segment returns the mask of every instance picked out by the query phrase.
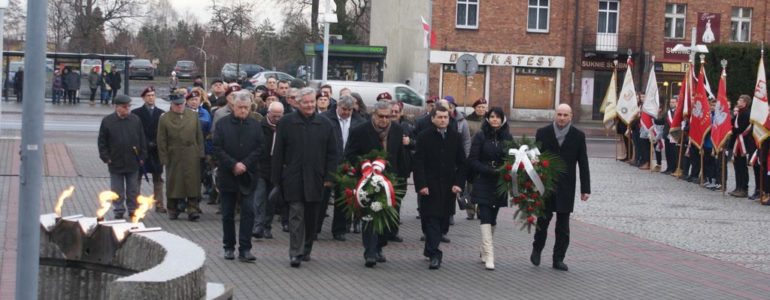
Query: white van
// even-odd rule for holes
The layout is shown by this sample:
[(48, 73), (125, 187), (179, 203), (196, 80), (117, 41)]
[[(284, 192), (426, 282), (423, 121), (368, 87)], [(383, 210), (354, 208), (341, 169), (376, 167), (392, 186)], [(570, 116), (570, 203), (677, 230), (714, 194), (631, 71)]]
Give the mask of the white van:
[[(336, 99), (339, 98), (339, 91), (346, 87), (362, 96), (364, 102), (367, 107), (372, 107), (376, 101), (376, 97), (381, 93), (386, 92), (390, 93), (394, 100), (399, 100), (404, 103), (404, 113), (408, 115), (419, 115), (424, 111), (425, 105), (425, 100), (423, 96), (418, 93), (409, 86), (401, 83), (387, 83), (356, 81), (338, 81), (332, 80), (325, 83), (331, 85), (333, 94), (332, 97)], [(317, 89), (320, 87), (320, 81), (314, 81), (309, 85)]]

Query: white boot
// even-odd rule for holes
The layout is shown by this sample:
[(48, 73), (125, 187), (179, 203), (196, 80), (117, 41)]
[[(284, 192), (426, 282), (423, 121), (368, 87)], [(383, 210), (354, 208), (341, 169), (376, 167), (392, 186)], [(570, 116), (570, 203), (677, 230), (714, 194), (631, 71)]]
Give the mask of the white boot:
[(484, 263), (485, 261), (485, 268), (488, 270), (494, 270), (494, 255), (493, 248), (492, 227), (490, 224), (481, 224), (482, 240), (482, 247), (485, 258)]
[[(483, 223), (480, 228), (481, 228), (482, 236), (482, 242), (480, 251), (480, 255), (481, 263), (484, 264), (486, 263), (487, 258), (487, 254), (485, 249), (484, 234), (484, 230), (485, 226)], [(489, 224), (486, 224), (486, 226), (489, 226)]]

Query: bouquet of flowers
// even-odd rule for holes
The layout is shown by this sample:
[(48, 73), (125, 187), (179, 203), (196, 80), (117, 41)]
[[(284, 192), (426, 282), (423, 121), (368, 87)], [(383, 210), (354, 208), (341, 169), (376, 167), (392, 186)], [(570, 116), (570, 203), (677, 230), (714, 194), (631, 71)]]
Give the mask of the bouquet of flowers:
[(352, 217), (360, 218), (361, 220), (366, 221), (365, 226), (373, 226), (374, 232), (380, 234), (398, 225), (398, 213), (396, 209), (400, 204), (400, 200), (405, 194), (406, 190), (405, 181), (386, 171), (387, 163), (387, 153), (380, 150), (375, 150), (370, 153), (359, 158), (359, 169), (347, 162), (340, 165), (334, 175), (341, 195), (337, 195), (336, 205), (343, 207), (344, 212)]
[(556, 154), (540, 152), (535, 142), (524, 136), (518, 143), (519, 147), (515, 149), (513, 142), (505, 147), (509, 149), (503, 166), (498, 169), (500, 175), (498, 193), (511, 196), (511, 205), (517, 207), (514, 217), (522, 222), (522, 231), (525, 227), (529, 232), (538, 218), (544, 215), (547, 200), (554, 189), (560, 173), (564, 172), (565, 164)]

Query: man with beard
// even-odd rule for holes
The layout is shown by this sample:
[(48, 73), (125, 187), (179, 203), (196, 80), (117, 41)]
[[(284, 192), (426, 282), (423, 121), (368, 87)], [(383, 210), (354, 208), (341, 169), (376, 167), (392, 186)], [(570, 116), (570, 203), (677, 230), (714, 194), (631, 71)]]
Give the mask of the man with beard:
[(284, 199), (289, 205), (290, 248), (289, 253), (291, 266), (296, 268), (300, 266), (301, 261), (309, 261), (314, 239), (316, 238), (316, 223), (320, 209), (321, 200), (324, 187), (331, 187), (333, 178), (332, 174), (339, 158), (332, 125), (329, 120), (316, 114), (315, 90), (311, 88), (303, 88), (300, 92), (299, 110), (284, 117), (277, 126), (271, 167), (272, 181), (281, 191)]
[[(141, 96), (144, 101), (144, 105), (131, 111), (131, 113), (139, 117), (142, 123), (145, 137), (147, 144), (147, 158), (144, 163), (143, 170), (145, 174), (139, 174), (139, 177), (146, 176), (147, 173), (152, 174), (153, 195), (156, 201), (155, 208), (156, 212), (163, 213), (167, 213), (164, 204), (163, 181), (162, 177), (163, 167), (159, 159), (156, 137), (160, 117), (165, 111), (155, 106), (156, 92), (153, 86), (149, 86), (142, 91)], [(139, 189), (141, 190), (141, 178), (139, 178)]]
[[(408, 174), (405, 144), (409, 143), (400, 125), (391, 121), (391, 112), (392, 104), (388, 100), (375, 103), (371, 122), (364, 123), (351, 130), (345, 151), (345, 158), (357, 168), (359, 164), (359, 157), (367, 154), (374, 150), (384, 150), (387, 154), (387, 171), (395, 174), (400, 178), (405, 178)], [(385, 232), (378, 234), (374, 232), (374, 226), (364, 220), (362, 238), (364, 249), (365, 266), (371, 268), (378, 262), (387, 262), (381, 250), (387, 243), (390, 232)]]

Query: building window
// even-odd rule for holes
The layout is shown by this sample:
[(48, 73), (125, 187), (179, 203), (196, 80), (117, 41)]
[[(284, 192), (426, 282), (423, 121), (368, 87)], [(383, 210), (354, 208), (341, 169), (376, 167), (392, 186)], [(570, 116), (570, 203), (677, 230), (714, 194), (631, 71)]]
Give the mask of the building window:
[(599, 1), (598, 29), (597, 30), (598, 33), (611, 33), (616, 34), (618, 29), (618, 21), (619, 3), (616, 1)]
[(751, 25), (752, 9), (748, 8), (735, 7), (732, 8), (731, 23), (731, 41), (736, 42), (750, 42)]
[(528, 16), (527, 31), (532, 32), (548, 32), (549, 28), (549, 0), (529, 0), (528, 9)]
[(683, 39), (685, 34), (684, 32), (686, 13), (686, 4), (666, 4), (665, 17), (664, 34), (666, 38)]
[(474, 29), (478, 28), (478, 0), (457, 0), (456, 23), (456, 28), (467, 28)]
[(556, 83), (557, 69), (529, 68), (514, 68), (514, 69), (514, 93), (513, 108), (520, 109), (553, 109), (556, 95)]
[(456, 65), (454, 64), (444, 64), (442, 68), (443, 72), (443, 78), (441, 95), (443, 96), (452, 95), (456, 100), (457, 106), (471, 106), (475, 100), (480, 98), (485, 97), (485, 89), (487, 77), (486, 75), (487, 67), (486, 65), (479, 65), (476, 73), (471, 76), (466, 77), (457, 72)]

